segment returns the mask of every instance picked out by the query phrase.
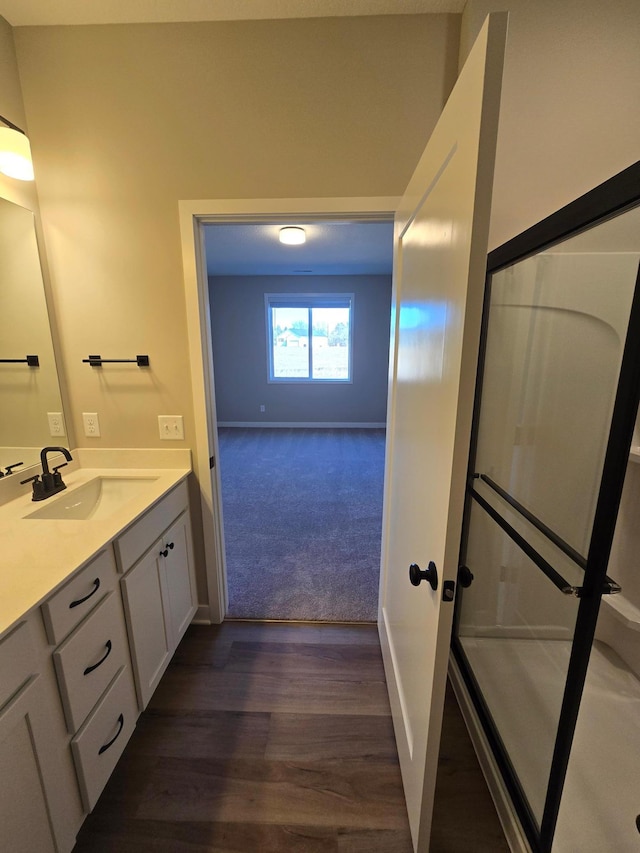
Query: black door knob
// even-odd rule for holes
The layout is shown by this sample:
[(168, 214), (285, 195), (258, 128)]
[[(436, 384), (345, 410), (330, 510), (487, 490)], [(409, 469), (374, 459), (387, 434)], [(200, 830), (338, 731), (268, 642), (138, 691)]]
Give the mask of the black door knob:
[(428, 581), (434, 591), (438, 586), (438, 575), (436, 566), (434, 562), (430, 561), (426, 570), (421, 570), (418, 564), (411, 564), (409, 568), (409, 575), (410, 581), (414, 586), (418, 586), (422, 580)]
[(474, 575), (466, 565), (460, 565), (458, 572), (458, 583), (464, 588), (468, 588), (472, 583), (474, 579)]

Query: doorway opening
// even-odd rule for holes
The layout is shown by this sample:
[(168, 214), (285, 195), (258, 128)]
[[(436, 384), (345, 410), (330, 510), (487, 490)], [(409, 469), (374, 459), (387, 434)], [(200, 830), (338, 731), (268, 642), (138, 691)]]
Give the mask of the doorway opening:
[[(213, 370), (211, 391), (214, 402), (228, 600), (225, 615), (230, 618), (312, 621), (369, 622), (376, 621), (380, 563), (391, 296), (393, 222), (304, 219), (207, 223), (202, 230), (209, 305)], [(280, 229), (294, 225), (303, 231), (306, 243), (292, 246), (279, 242)]]

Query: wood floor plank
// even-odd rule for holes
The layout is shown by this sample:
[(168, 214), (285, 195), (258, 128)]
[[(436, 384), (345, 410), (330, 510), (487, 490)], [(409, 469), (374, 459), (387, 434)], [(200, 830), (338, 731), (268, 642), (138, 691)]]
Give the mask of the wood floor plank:
[(253, 761), (238, 760), (222, 761), (191, 759), (161, 758), (146, 785), (136, 813), (140, 819), (183, 821), (215, 820), (225, 822), (287, 824), (392, 829), (403, 828), (407, 823), (399, 770), (397, 765), (369, 762), (366, 766), (348, 763), (326, 766), (320, 763)]
[(211, 671), (206, 668), (174, 666), (168, 669), (148, 706), (153, 710), (236, 710), (278, 713), (295, 713), (389, 715), (387, 687), (383, 681), (361, 682), (323, 677), (283, 678), (281, 674), (254, 673), (249, 676), (244, 672)]
[(460, 711), (452, 689), (448, 683), (445, 704), (445, 718), (442, 732), (434, 806), (431, 841), (431, 853), (458, 853), (463, 850), (475, 853), (509, 853), (509, 849)]
[(232, 711), (185, 711), (160, 713), (152, 710), (141, 717), (136, 728), (136, 735), (131, 742), (129, 754), (136, 756), (143, 756), (224, 758), (233, 756), (260, 759), (264, 757), (270, 732), (271, 720), (270, 714)]
[(413, 848), (410, 831), (408, 825), (402, 829), (390, 830), (339, 830), (338, 835), (338, 853), (413, 853)]
[(227, 620), (221, 624), (216, 626), (200, 625), (191, 625), (185, 638), (199, 635), (210, 640), (213, 635), (216, 644), (237, 641), (281, 643), (314, 643), (322, 645), (329, 645), (334, 643), (356, 645), (379, 645), (378, 627), (373, 623), (368, 624), (287, 622), (252, 622), (244, 620)]
[(145, 792), (149, 780), (153, 775), (159, 760), (157, 756), (134, 756), (126, 749), (111, 776), (100, 797), (96, 811), (110, 819), (115, 816), (119, 818), (134, 817)]
[(209, 822), (185, 822), (95, 818), (91, 815), (79, 838), (73, 853), (157, 853), (339, 853), (337, 831), (330, 827), (298, 826), (277, 826), (273, 824)]
[(390, 717), (357, 715), (273, 714), (265, 754), (265, 759), (285, 761), (295, 760), (306, 761), (356, 761), (368, 762), (373, 761), (398, 762), (392, 722)]
[(372, 645), (331, 644), (326, 646), (312, 643), (284, 643), (236, 642), (232, 645), (225, 668), (228, 672), (262, 672), (285, 677), (308, 677), (335, 679), (342, 678), (353, 681), (361, 681), (384, 682), (384, 669), (380, 649)]

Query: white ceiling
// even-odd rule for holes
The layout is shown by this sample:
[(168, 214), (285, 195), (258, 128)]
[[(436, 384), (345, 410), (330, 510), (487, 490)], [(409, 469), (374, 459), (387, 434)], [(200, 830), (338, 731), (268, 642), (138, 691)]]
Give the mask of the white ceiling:
[(245, 20), (321, 17), (462, 12), (467, 0), (0, 0), (0, 14), (13, 26), (102, 24), (125, 23)]
[[(393, 222), (314, 222), (292, 221), (278, 224), (230, 224), (205, 226), (205, 243), (208, 275), (287, 275), (390, 274), (392, 269), (392, 252)], [(285, 225), (303, 226), (306, 232), (307, 243), (297, 246), (282, 245), (278, 239), (279, 229)]]

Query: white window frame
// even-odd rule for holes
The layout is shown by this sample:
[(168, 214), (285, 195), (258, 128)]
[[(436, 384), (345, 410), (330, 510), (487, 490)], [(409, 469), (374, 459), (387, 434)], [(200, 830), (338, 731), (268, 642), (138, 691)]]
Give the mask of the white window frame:
[[(355, 297), (353, 293), (265, 293), (265, 314), (267, 329), (267, 359), (268, 383), (279, 384), (341, 384), (353, 384), (353, 341), (354, 309)], [(344, 378), (314, 378), (312, 374), (313, 370), (313, 333), (311, 319), (311, 309), (321, 307), (349, 307), (348, 368), (348, 376)], [(272, 307), (308, 308), (309, 314), (309, 337), (307, 349), (308, 355), (309, 377), (274, 377), (273, 353), (274, 349), (272, 314)], [(338, 306), (334, 303), (343, 303)]]

